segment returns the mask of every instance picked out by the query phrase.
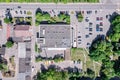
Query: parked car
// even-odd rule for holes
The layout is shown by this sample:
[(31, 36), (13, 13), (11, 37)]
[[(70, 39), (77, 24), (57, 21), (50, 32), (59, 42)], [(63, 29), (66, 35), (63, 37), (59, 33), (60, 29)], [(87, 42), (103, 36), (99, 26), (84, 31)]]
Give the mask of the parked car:
[(100, 17), (100, 20), (103, 20), (103, 17)]
[(103, 28), (98, 29), (102, 32), (103, 30)]
[(78, 38), (81, 38), (81, 36), (78, 36)]
[(84, 36), (87, 38), (90, 36), (88, 35)]
[(18, 6), (18, 8), (21, 8), (21, 6)]
[(26, 14), (26, 11), (24, 11), (24, 14)]
[(103, 22), (100, 22), (100, 26), (103, 26)]
[(89, 31), (92, 31), (92, 28), (89, 28)]

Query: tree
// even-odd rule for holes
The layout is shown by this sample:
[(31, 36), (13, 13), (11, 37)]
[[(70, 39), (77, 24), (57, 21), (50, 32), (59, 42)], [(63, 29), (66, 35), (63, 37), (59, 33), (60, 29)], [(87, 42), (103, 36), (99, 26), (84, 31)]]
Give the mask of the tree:
[(110, 41), (113, 42), (118, 42), (120, 38), (120, 34), (118, 33), (111, 33), (109, 36)]
[(104, 76), (105, 74), (108, 79), (109, 79), (115, 76), (115, 72), (113, 66), (114, 66), (114, 62), (112, 61), (108, 58), (104, 60), (102, 65), (101, 72), (102, 73), (104, 73)]
[(105, 51), (107, 51), (107, 50), (110, 45), (108, 45), (108, 43), (104, 40), (98, 40), (98, 41), (94, 43), (91, 47), (90, 54), (89, 55), (91, 58), (92, 59), (96, 61), (101, 61), (106, 58), (107, 55)]
[(97, 41), (94, 45), (97, 45), (93, 47), (97, 49), (100, 51), (105, 51), (105, 50), (107, 46), (106, 45), (106, 41), (104, 40), (99, 40), (101, 41)]
[(40, 72), (42, 73), (38, 72), (37, 77), (37, 79), (35, 80), (66, 80), (67, 76), (68, 78), (68, 73), (64, 71), (56, 71), (56, 69), (52, 68), (53, 69), (49, 69), (45, 71)]
[(92, 50), (92, 52), (91, 50), (89, 55), (91, 59), (97, 61), (101, 61), (106, 58), (106, 55), (104, 51), (94, 50)]
[(91, 78), (93, 79), (95, 76), (95, 72), (89, 68), (87, 68), (87, 75)]
[(8, 17), (4, 18), (4, 21), (6, 24), (11, 23), (12, 19), (13, 18), (6, 18)]
[(58, 16), (60, 20), (64, 20), (66, 17), (65, 13), (60, 13)]
[(49, 19), (50, 21), (50, 17), (51, 17), (49, 13), (45, 13), (43, 16), (43, 19), (48, 21)]
[(2, 63), (1, 65), (0, 63), (0, 70), (7, 71), (8, 71), (8, 68), (6, 64)]
[(115, 64), (114, 65), (114, 69), (117, 76), (120, 76), (120, 56), (117, 61), (116, 59), (114, 62)]
[(120, 23), (120, 15), (117, 15), (117, 17), (116, 15), (112, 21), (112, 25), (114, 26)]
[(117, 33), (119, 33), (120, 31), (120, 23), (118, 24), (117, 24), (113, 27), (113, 31)]
[(12, 47), (14, 44), (12, 41), (7, 41), (6, 46), (8, 48)]
[(82, 22), (83, 20), (83, 15), (80, 13), (78, 13), (77, 16), (79, 22)]
[(43, 18), (42, 19), (43, 16), (41, 12), (38, 12), (36, 15), (36, 21), (41, 22)]

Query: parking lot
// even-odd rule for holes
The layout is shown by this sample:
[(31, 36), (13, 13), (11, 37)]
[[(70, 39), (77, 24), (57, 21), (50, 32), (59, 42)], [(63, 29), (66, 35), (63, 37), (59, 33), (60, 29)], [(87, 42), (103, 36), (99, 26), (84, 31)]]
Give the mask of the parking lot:
[(105, 11), (101, 10), (92, 10), (88, 11), (84, 10), (83, 12), (82, 10), (83, 17), (84, 15), (84, 20), (81, 22), (76, 23), (77, 25), (77, 33), (76, 31), (77, 37), (77, 41), (76, 41), (77, 43), (77, 47), (82, 47), (80, 48), (85, 47), (83, 48), (89, 47), (95, 38), (99, 35), (106, 35), (106, 34), (110, 27), (110, 21), (109, 23), (110, 14), (111, 16), (114, 11), (113, 9), (113, 11), (111, 10), (103, 10)]

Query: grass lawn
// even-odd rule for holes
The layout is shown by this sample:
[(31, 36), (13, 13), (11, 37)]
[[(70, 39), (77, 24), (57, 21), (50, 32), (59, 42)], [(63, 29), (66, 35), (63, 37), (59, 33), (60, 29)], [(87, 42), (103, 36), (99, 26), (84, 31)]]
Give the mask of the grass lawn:
[[(86, 71), (88, 67), (90, 69), (94, 71), (95, 71), (97, 77), (98, 74), (99, 76), (99, 70), (100, 72), (101, 65), (99, 65), (99, 64), (94, 62), (93, 64), (93, 59), (92, 61), (88, 55), (87, 51), (84, 50), (86, 49), (78, 48), (72, 48), (71, 51), (71, 60), (76, 60), (80, 59), (83, 63), (83, 71), (87, 72)], [(86, 63), (85, 61), (86, 59)], [(86, 75), (85, 74), (85, 76), (86, 76)]]
[[(96, 76), (99, 76), (99, 72), (101, 68), (101, 65), (100, 65), (96, 63), (95, 64)], [(101, 62), (101, 64), (102, 64), (102, 63)]]
[(84, 51), (80, 48), (76, 49), (78, 48), (72, 48), (71, 51), (71, 58), (72, 60), (76, 60), (81, 59), (79, 60), (84, 61), (84, 57), (83, 53)]

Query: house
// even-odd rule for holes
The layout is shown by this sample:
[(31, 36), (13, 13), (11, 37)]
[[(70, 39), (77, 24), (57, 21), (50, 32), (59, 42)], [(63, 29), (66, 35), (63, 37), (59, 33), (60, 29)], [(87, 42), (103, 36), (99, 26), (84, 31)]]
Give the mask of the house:
[(70, 31), (70, 25), (40, 25), (39, 30), (39, 32), (37, 32), (36, 37), (37, 43), (40, 44), (40, 48), (55, 48), (53, 49), (58, 48), (70, 48), (71, 46), (71, 39), (70, 34), (71, 36)]
[(32, 32), (32, 31), (29, 25), (16, 25), (14, 28), (14, 35), (13, 40), (16, 42), (20, 42), (28, 40), (31, 40)]

